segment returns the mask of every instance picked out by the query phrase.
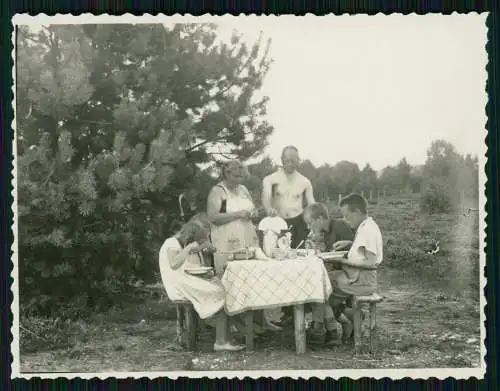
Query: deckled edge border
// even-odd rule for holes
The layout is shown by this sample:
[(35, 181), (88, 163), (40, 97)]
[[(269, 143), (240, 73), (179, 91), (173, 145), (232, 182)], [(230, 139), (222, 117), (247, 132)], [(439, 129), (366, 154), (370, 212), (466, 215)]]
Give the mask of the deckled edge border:
[[(308, 12), (305, 16), (285, 15), (247, 15), (242, 13), (238, 15), (227, 14), (222, 16), (206, 14), (200, 16), (175, 14), (171, 16), (160, 13), (153, 15), (148, 13), (138, 16), (128, 13), (119, 16), (106, 14), (97, 15), (86, 13), (78, 15), (58, 13), (52, 16), (43, 13), (33, 16), (25, 13), (15, 15), (10, 19), (13, 30), (11, 35), (12, 51), (11, 50), (13, 84), (11, 88), (13, 95), (11, 104), (14, 116), (11, 125), (13, 131), (12, 150), (13, 155), (11, 176), (13, 203), (11, 208), (13, 215), (12, 231), (13, 235), (12, 254), (11, 290), (13, 297), (11, 307), (12, 318), (11, 335), (11, 379), (17, 378), (28, 379), (38, 378), (51, 379), (99, 379), (104, 380), (109, 378), (122, 379), (129, 378), (140, 379), (144, 378), (151, 379), (166, 377), (173, 379), (184, 378), (222, 378), (242, 380), (246, 378), (258, 379), (264, 377), (302, 379), (318, 378), (323, 380), (327, 378), (339, 379), (348, 378), (355, 380), (367, 377), (379, 380), (383, 379), (398, 380), (409, 378), (414, 380), (449, 379), (463, 380), (472, 378), (483, 379), (486, 372), (486, 309), (487, 303), (485, 292), (487, 282), (485, 270), (486, 260), (487, 214), (486, 210), (487, 198), (487, 178), (486, 169), (488, 148), (487, 143), (487, 118), (483, 130), (486, 134), (484, 138), (484, 154), (478, 157), (480, 170), (479, 181), (479, 189), (483, 189), (479, 194), (479, 238), (484, 251), (480, 252), (480, 291), (481, 353), (481, 366), (477, 368), (426, 368), (404, 369), (358, 369), (322, 370), (243, 371), (157, 372), (119, 372), (97, 373), (69, 373), (64, 376), (60, 373), (24, 373), (20, 371), (19, 327), (19, 310), (18, 228), (17, 169), (16, 88), (16, 25), (29, 24), (35, 20), (41, 24), (52, 24), (117, 23), (160, 23), (167, 18), (170, 22), (179, 19), (180, 23), (197, 23), (207, 21), (217, 21), (238, 18), (294, 18), (321, 17)], [(491, 33), (488, 27), (488, 20), (491, 16), (491, 12), (468, 12), (474, 14), (485, 14), (486, 40), (485, 50), (487, 55), (487, 62), (482, 70), (486, 73), (484, 90), (488, 90), (488, 76), (487, 71), (491, 66), (489, 59), (489, 48)], [(436, 14), (402, 14), (398, 13), (386, 14), (380, 12), (374, 15), (345, 13), (336, 17), (362, 17), (402, 15), (416, 15), (423, 16)], [(487, 115), (489, 98), (486, 92), (486, 113)], [(462, 13), (454, 12), (449, 15), (465, 15)]]

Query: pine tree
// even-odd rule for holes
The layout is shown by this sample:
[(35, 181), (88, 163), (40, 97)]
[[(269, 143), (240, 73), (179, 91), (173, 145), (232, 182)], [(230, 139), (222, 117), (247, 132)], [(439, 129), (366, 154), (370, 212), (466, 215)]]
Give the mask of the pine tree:
[(23, 26), (18, 36), (17, 103), (19, 160), (18, 167), (20, 261), (24, 298), (47, 294), (54, 298), (70, 298), (73, 293), (86, 292), (91, 304), (103, 296), (103, 291), (113, 293), (129, 278), (152, 278), (157, 266), (157, 252), (178, 214), (177, 198), (180, 193), (194, 189), (202, 194), (211, 183), (211, 177), (197, 166), (227, 154), (244, 159), (261, 153), (273, 128), (263, 120), (267, 99), (254, 100), (254, 92), (259, 89), (270, 64), (267, 47), (259, 41), (249, 49), (235, 33), (230, 44), (216, 42), (216, 28), (211, 25), (177, 25), (170, 29), (159, 25), (62, 25), (45, 27), (36, 34)]

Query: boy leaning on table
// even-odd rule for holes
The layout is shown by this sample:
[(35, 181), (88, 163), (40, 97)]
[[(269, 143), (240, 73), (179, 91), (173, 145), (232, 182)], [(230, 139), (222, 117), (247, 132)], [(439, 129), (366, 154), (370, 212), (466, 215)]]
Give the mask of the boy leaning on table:
[[(345, 221), (355, 232), (353, 240), (338, 235), (333, 245), (330, 239), (333, 235), (325, 235), (325, 240), (329, 241), (327, 250), (342, 250), (350, 247), (345, 260), (340, 261), (340, 270), (334, 270), (328, 272), (332, 285), (333, 291), (328, 304), (323, 306), (317, 305), (313, 314), (313, 319), (319, 322), (323, 318), (327, 329), (326, 337), (328, 335), (329, 317), (333, 306), (333, 314), (342, 326), (343, 332), (343, 341), (347, 343), (351, 342), (353, 337), (353, 314), (352, 309), (346, 306), (346, 300), (353, 296), (369, 295), (377, 291), (377, 283), (376, 268), (383, 258), (383, 244), (382, 237), (379, 227), (367, 213), (367, 202), (361, 195), (352, 194), (341, 200), (340, 205)], [(321, 226), (320, 222), (328, 215), (326, 206), (310, 206), (306, 218), (313, 230), (315, 226)], [(311, 342), (322, 342), (322, 326), (321, 324), (311, 330), (310, 337)], [(342, 225), (337, 219), (337, 228)], [(333, 227), (331, 222), (328, 227)], [(343, 228), (340, 232), (346, 232)]]

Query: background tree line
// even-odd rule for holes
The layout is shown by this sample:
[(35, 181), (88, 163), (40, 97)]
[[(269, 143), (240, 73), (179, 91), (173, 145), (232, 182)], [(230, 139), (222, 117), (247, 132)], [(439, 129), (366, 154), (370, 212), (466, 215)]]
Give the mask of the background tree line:
[[(478, 197), (478, 159), (470, 155), (462, 156), (455, 149), (451, 143), (443, 140), (437, 140), (432, 143), (427, 152), (427, 159), (424, 165), (418, 166), (411, 166), (404, 157), (394, 166), (387, 166), (378, 174), (368, 163), (361, 169), (355, 162), (341, 161), (333, 165), (325, 164), (317, 167), (309, 160), (304, 160), (298, 170), (312, 181), (316, 198), (323, 202), (337, 202), (339, 195), (345, 195), (352, 192), (362, 193), (369, 201), (376, 202), (383, 198), (401, 195), (418, 194), (421, 200), (421, 207), (424, 212), (447, 212), (477, 204)], [(249, 171), (251, 175), (248, 186), (255, 197), (259, 199), (262, 178), (275, 171), (278, 167), (270, 158), (266, 157), (258, 163), (249, 166)]]
[[(69, 302), (75, 313), (111, 304), (117, 295), (123, 300), (127, 291), (124, 286), (136, 279), (153, 280), (157, 269), (157, 256), (160, 245), (172, 231), (174, 222), (179, 219), (179, 194), (185, 194), (195, 208), (203, 209), (208, 191), (217, 180), (214, 162), (230, 157), (246, 160), (261, 155), (274, 128), (264, 120), (268, 98), (257, 99), (256, 95), (272, 62), (269, 56), (269, 43), (261, 40), (250, 46), (241, 42), (236, 31), (227, 43), (217, 40), (216, 25), (180, 24), (170, 28), (159, 25), (52, 25), (35, 32), (21, 26), (17, 32), (17, 64), (16, 75), (18, 226), (21, 305), (24, 311), (51, 311)], [(467, 197), (477, 197), (477, 158), (460, 156), (449, 142), (437, 141), (429, 148), (427, 163), (422, 167), (413, 168), (403, 158), (397, 166), (385, 168), (380, 176), (368, 165), (361, 169), (354, 163), (346, 161), (317, 167), (305, 159), (299, 170), (312, 181), (319, 200), (327, 201), (352, 191), (393, 194), (422, 192), (422, 207), (428, 211), (446, 211), (457, 207), (463, 194), (457, 196), (457, 189), (465, 189)], [(250, 165), (249, 189), (259, 201), (262, 178), (277, 168), (270, 158)]]

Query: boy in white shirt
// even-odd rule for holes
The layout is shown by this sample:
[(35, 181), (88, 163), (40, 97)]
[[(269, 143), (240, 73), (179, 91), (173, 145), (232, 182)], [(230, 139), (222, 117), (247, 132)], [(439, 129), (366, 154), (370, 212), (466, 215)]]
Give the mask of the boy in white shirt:
[(333, 288), (333, 292), (330, 301), (337, 319), (342, 324), (343, 330), (343, 337), (345, 342), (352, 340), (353, 326), (353, 311), (345, 305), (345, 301), (353, 296), (369, 295), (377, 291), (377, 266), (383, 261), (383, 242), (381, 232), (377, 224), (367, 213), (367, 202), (360, 194), (351, 194), (341, 200), (340, 205), (344, 218), (356, 231), (354, 241), (340, 241), (334, 244), (333, 249), (339, 251), (351, 245), (346, 259), (342, 261), (341, 269), (329, 273)]

